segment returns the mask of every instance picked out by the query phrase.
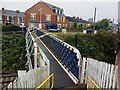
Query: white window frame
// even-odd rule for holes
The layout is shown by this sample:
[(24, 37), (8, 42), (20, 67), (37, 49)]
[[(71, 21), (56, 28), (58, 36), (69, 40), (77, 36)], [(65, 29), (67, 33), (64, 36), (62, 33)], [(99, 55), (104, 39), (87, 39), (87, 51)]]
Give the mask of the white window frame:
[(65, 17), (63, 17), (63, 22), (65, 22)]
[(51, 21), (51, 14), (46, 14), (46, 21)]
[(60, 22), (62, 22), (62, 17), (60, 17)]
[(60, 22), (60, 18), (61, 17), (57, 16), (57, 22)]
[(16, 17), (18, 18), (18, 22), (20, 22), (20, 17)]
[(30, 20), (36, 20), (36, 13), (31, 13), (30, 16)]
[(7, 21), (9, 21), (9, 16), (7, 16)]
[(65, 24), (63, 24), (63, 27), (65, 27)]

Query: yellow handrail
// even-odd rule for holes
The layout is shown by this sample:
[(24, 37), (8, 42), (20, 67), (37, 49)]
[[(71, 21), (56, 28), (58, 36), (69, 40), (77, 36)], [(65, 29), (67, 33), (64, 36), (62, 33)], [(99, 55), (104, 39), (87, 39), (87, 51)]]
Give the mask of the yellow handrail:
[(52, 79), (52, 85), (50, 89), (50, 90), (53, 89), (54, 85), (54, 74), (52, 74), (42, 82), (35, 90), (40, 90), (38, 89), (42, 88), (43, 85), (45, 85), (45, 88), (49, 88), (48, 85), (49, 82), (47, 81), (50, 81), (51, 77)]
[(100, 90), (100, 87), (94, 82), (96, 81), (93, 81), (88, 75), (87, 80), (87, 90), (89, 88), (88, 85), (88, 79), (93, 85), (92, 89), (93, 88), (99, 88)]

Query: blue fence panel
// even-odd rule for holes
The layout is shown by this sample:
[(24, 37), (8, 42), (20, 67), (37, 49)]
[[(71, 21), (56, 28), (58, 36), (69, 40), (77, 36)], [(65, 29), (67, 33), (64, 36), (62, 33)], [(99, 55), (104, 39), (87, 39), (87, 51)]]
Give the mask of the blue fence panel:
[(41, 39), (52, 52), (53, 54), (54, 52), (54, 54), (59, 60), (63, 65), (63, 67), (64, 65), (66, 69), (67, 67), (69, 71), (72, 72), (73, 76), (74, 75), (77, 79), (79, 75), (79, 68), (78, 64), (79, 58), (78, 60), (77, 55), (74, 51), (73, 53), (73, 48), (72, 50), (67, 46), (63, 44), (65, 43), (62, 43), (58, 40), (52, 37), (48, 36), (45, 36), (42, 38)]

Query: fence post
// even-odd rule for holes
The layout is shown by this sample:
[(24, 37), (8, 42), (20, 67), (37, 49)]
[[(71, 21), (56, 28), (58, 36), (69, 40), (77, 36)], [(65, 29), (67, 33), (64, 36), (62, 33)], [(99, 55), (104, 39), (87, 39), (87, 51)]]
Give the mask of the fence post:
[(118, 42), (117, 52), (116, 56), (115, 67), (117, 69), (116, 72), (117, 73), (115, 77), (117, 78), (117, 88), (120, 89), (120, 76), (119, 78), (120, 72), (120, 42)]
[(34, 69), (38, 68), (37, 67), (37, 53), (38, 55), (37, 48), (37, 44), (36, 40), (32, 35), (30, 32), (33, 42), (34, 42)]
[(34, 68), (37, 68), (37, 44), (35, 40), (34, 43)]

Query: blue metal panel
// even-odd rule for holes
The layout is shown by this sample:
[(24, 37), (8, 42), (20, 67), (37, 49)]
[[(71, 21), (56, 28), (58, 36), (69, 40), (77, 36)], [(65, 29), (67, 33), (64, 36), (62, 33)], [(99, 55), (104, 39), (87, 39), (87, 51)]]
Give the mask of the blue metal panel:
[(69, 49), (71, 48), (69, 48), (59, 41), (54, 38), (47, 36), (44, 37), (40, 39), (47, 45), (47, 46), (52, 52), (59, 60), (62, 64), (62, 65), (66, 66), (64, 67), (69, 69), (68, 70), (72, 72), (75, 77), (78, 78), (79, 74), (79, 72), (78, 61), (79, 61), (77, 57), (77, 54), (73, 52), (73, 48), (72, 50)]

